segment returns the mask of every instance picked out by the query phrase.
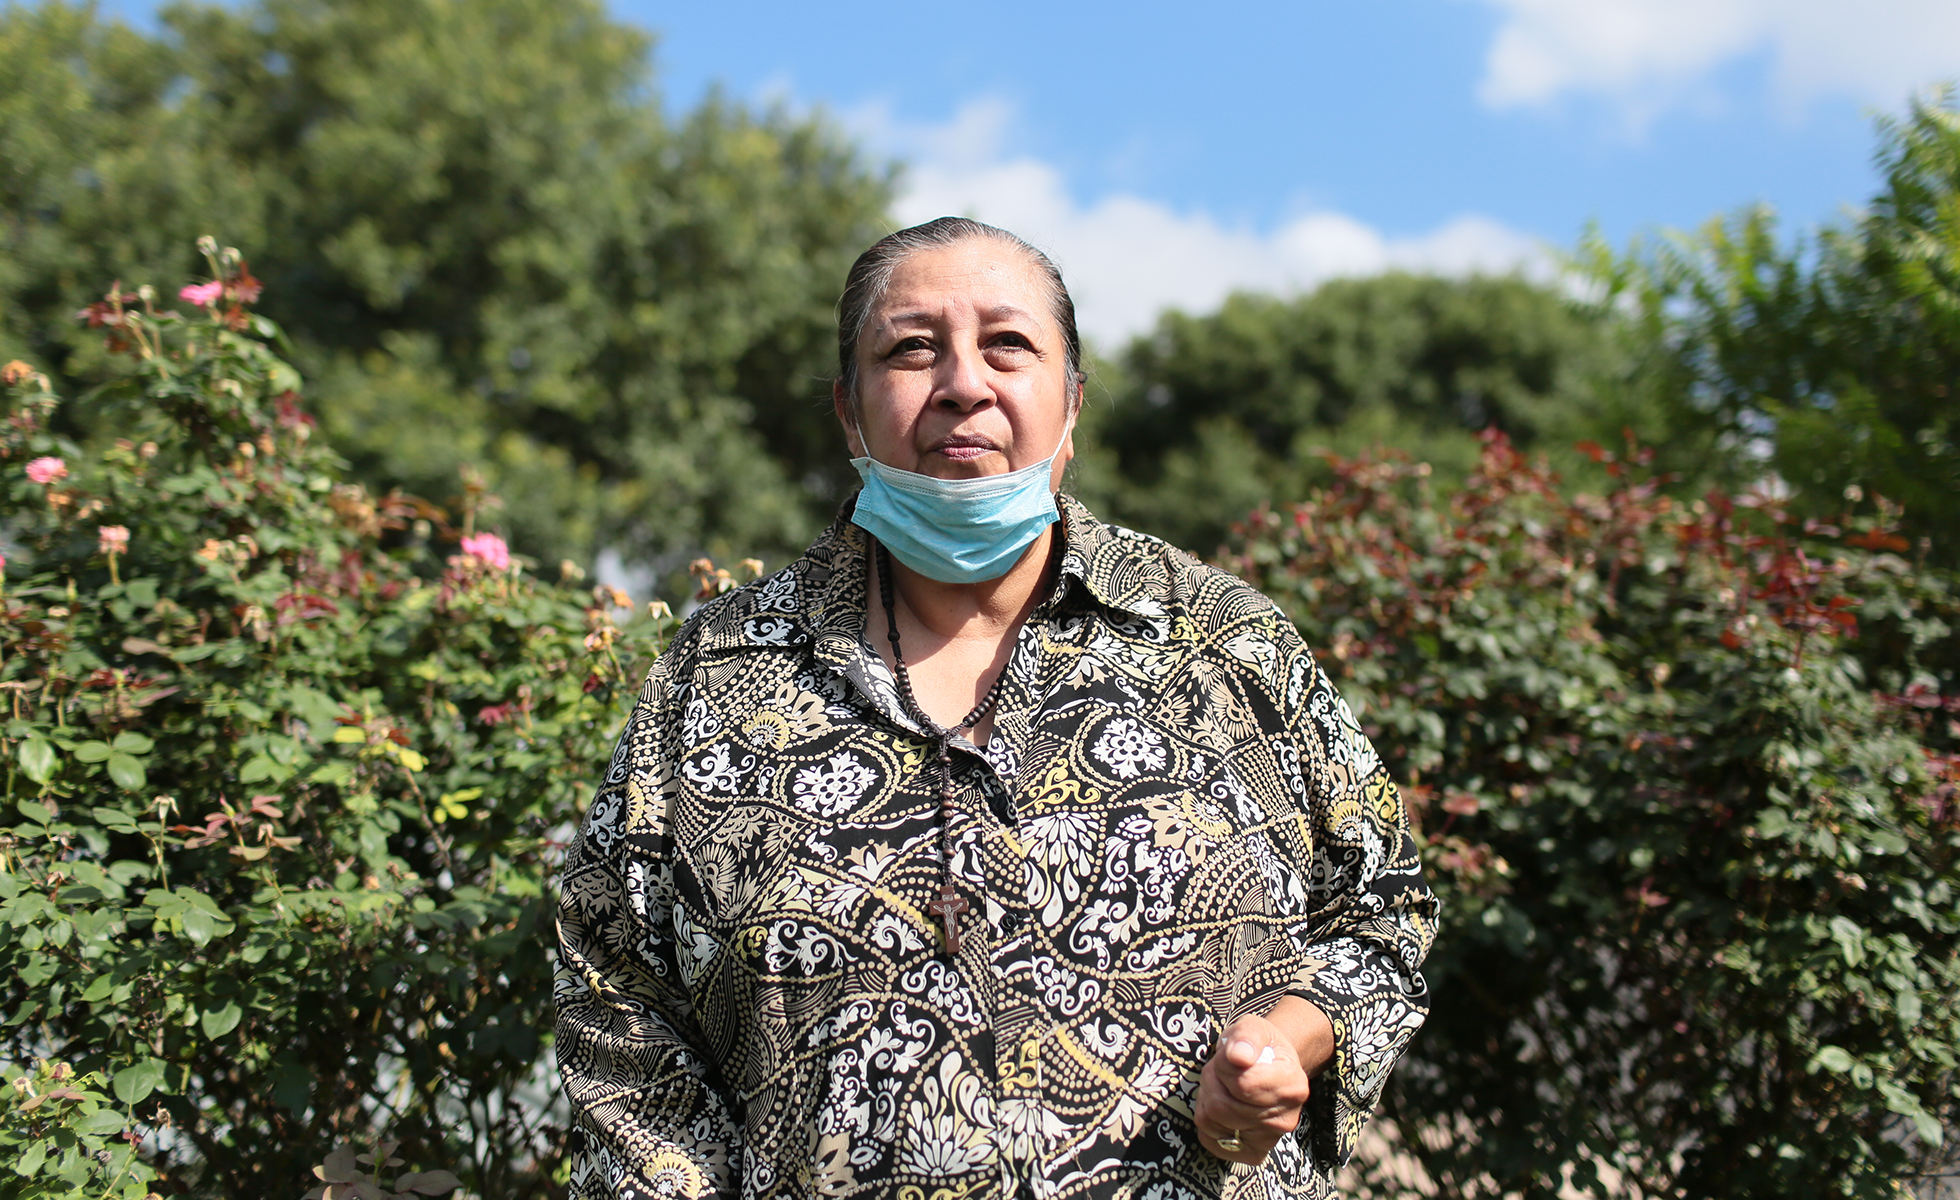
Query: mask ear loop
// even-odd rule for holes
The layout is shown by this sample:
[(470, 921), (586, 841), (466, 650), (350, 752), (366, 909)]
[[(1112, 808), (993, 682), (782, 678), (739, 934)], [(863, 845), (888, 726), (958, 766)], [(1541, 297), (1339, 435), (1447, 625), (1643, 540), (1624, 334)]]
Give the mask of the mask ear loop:
[(863, 434), (854, 406), (851, 415), (851, 430), (856, 436), (859, 453), (851, 455), (853, 458), (860, 457), (869, 457), (868, 443)]

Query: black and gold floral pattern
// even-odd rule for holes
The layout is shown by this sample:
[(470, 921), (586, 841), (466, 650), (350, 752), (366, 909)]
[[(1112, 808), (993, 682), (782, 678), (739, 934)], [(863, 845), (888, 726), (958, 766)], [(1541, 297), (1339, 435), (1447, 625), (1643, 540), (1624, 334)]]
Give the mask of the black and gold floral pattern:
[[(926, 905), (941, 885), (932, 743), (902, 714), (888, 669), (866, 642), (867, 538), (843, 518), (789, 568), (703, 606), (654, 667), (564, 868), (557, 1054), (575, 1118), (572, 1197), (733, 1196), (972, 1198), (1324, 1196), (1427, 1006), (1421, 967), (1436, 917), (1399, 797), (1363, 732), (1282, 614), (1248, 585), (1154, 539), (1102, 524), (1064, 496), (1065, 546), (1058, 586), (1019, 632), (988, 746), (956, 753), (955, 878), (972, 906), (953, 960)], [(1226, 1165), (1199, 1145), (1190, 1117), (1200, 1069), (1220, 1028), (1291, 991), (1315, 1001), (1335, 1022), (1337, 1057), (1316, 1083), (1301, 1129), (1257, 1169)]]

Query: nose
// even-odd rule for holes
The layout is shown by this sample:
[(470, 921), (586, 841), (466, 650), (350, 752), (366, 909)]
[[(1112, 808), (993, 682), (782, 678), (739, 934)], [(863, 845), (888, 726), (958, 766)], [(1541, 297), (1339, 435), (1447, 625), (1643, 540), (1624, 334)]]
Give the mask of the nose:
[(991, 381), (991, 371), (978, 347), (952, 347), (939, 359), (931, 403), (937, 407), (962, 413), (969, 413), (993, 403), (996, 398)]

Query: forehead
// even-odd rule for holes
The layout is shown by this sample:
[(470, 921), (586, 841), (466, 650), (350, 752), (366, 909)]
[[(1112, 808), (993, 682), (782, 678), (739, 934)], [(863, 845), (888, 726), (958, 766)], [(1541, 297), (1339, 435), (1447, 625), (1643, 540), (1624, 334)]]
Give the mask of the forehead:
[(918, 250), (897, 265), (882, 296), (872, 312), (871, 326), (909, 321), (935, 321), (965, 317), (987, 320), (1024, 318), (1046, 325), (1052, 324), (1051, 284), (1044, 273), (1017, 247), (988, 238), (972, 238), (950, 246)]

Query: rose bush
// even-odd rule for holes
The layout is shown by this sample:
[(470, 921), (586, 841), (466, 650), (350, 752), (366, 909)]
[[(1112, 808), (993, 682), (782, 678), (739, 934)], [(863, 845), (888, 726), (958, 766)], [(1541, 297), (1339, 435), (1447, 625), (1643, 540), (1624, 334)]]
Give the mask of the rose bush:
[(1678, 503), (1633, 463), (1587, 445), (1618, 484), (1605, 495), (1575, 494), (1493, 432), (1469, 486), (1444, 501), (1428, 493), (1425, 468), (1408, 462), (1334, 460), (1335, 483), (1285, 513), (1261, 512), (1244, 527), (1231, 565), (1287, 608), (1404, 780), (1446, 914), (1430, 969), (1435, 1012), (1391, 1086), (1386, 1110), (1405, 1150), (1447, 1195), (1896, 1196), (1901, 1182), (1953, 1170), (1960, 1013), (1960, 822), (1955, 714), (1960, 712), (1960, 594), (1951, 576), (1921, 565), (1890, 526), (1898, 510), (1853, 494), (1838, 524), (1794, 523), (1767, 492)]
[(629, 621), (619, 593), (577, 591), (572, 566), (543, 581), (470, 511), (452, 516), (409, 497), (363, 492), (315, 438), (296, 374), (273, 351), (279, 331), (251, 310), (259, 289), (239, 255), (206, 242), (212, 277), (183, 290), (184, 312), (119, 287), (84, 313), (126, 365), (107, 397), (123, 437), (96, 447), (62, 439), (45, 378), (18, 363), (6, 369), (10, 410), (0, 430), (0, 523), (6, 558), (0, 609), (0, 761), (8, 797), (0, 831), (0, 1050), (15, 1078), (0, 1147), (46, 1142), (43, 1156), (9, 1154), (0, 1195), (294, 1195), (347, 1165), (327, 1156), (337, 1143), (373, 1144), (384, 1131), (423, 1192), (453, 1168), (479, 1196), (546, 1194), (559, 1145), (549, 1083), (549, 871), (554, 849), (571, 831), (646, 664), (670, 625), (663, 612)]

